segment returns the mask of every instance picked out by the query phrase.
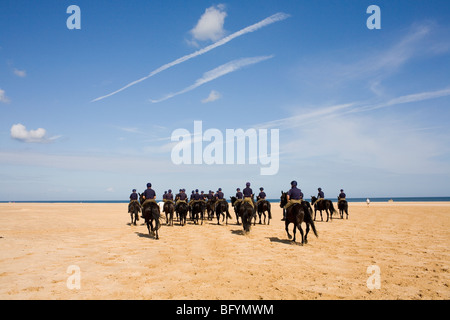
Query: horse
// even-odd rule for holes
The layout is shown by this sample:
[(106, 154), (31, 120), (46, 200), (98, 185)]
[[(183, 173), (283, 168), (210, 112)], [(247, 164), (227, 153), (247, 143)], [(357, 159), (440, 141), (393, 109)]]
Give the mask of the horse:
[(233, 196), (230, 197), (232, 206), (233, 206), (237, 221), (237, 225), (240, 225), (239, 219), (240, 215), (240, 206), (242, 205), (242, 201), (239, 202), (235, 205), (237, 198)]
[(178, 202), (176, 208), (177, 216), (179, 216), (180, 225), (183, 226), (186, 224), (186, 218), (188, 213), (189, 207), (187, 203), (185, 202)]
[(264, 224), (266, 224), (266, 212), (265, 214), (266, 210), (268, 214), (268, 226), (270, 223), (270, 219), (272, 219), (271, 210), (271, 205), (269, 201), (265, 200), (260, 200), (262, 201), (257, 202), (257, 210), (259, 217), (259, 224), (261, 224), (261, 218), (263, 214), (264, 216)]
[(136, 221), (140, 220), (138, 215), (141, 210), (141, 207), (138, 201), (132, 201), (129, 206), (129, 211), (131, 218), (131, 226), (132, 224), (136, 225)]
[(224, 199), (220, 199), (215, 202), (214, 210), (216, 213), (216, 214), (218, 225), (220, 225), (220, 216), (223, 215), (222, 223), (225, 219), (226, 216), (226, 225), (228, 225), (228, 218), (232, 219), (229, 213), (228, 208), (228, 202)]
[(207, 212), (208, 220), (213, 220), (214, 215), (215, 203), (215, 199), (209, 199), (206, 204), (206, 210)]
[[(286, 209), (280, 204), (281, 209), (282, 207), (283, 212), (283, 216), (282, 221), (285, 221), (286, 217)], [(285, 192), (281, 191), (281, 194), (280, 201), (282, 197), (283, 197), (284, 193)]]
[[(290, 223), (294, 224), (293, 234), (294, 234), (293, 241), (295, 244), (296, 238), (296, 229), (299, 229), (302, 237), (301, 245), (308, 243), (307, 236), (311, 227), (316, 237), (319, 237), (313, 221), (312, 216), (312, 211), (310, 206), (307, 201), (302, 201), (302, 203), (296, 203), (289, 207), (286, 211), (285, 228), (288, 238), (291, 239), (292, 237), (289, 232), (288, 227)], [(287, 203), (287, 193), (282, 193), (280, 200), (280, 207), (284, 208)], [(306, 233), (304, 236), (301, 224), (303, 221), (306, 225)]]
[(327, 218), (326, 222), (328, 222), (330, 217), (332, 220), (332, 216), (335, 211), (333, 204), (331, 200), (325, 200), (325, 199), (318, 201), (317, 197), (311, 196), (311, 204), (314, 205), (314, 222), (316, 219), (316, 213), (318, 209), (320, 212), (321, 217), (321, 221), (323, 221), (322, 212), (324, 209), (327, 214)]
[(199, 220), (199, 217), (201, 217), (201, 223), (203, 226), (203, 218), (204, 204), (202, 200), (198, 201), (196, 201), (189, 207), (191, 207), (192, 217), (194, 224), (198, 224)]
[(250, 203), (246, 202), (242, 202), (239, 207), (239, 215), (241, 216), (244, 232), (250, 232), (251, 224), (252, 219), (254, 219), (254, 226), (256, 223), (256, 211), (254, 207), (252, 207)]
[(341, 219), (343, 219), (344, 213), (345, 211), (346, 215), (347, 220), (348, 218), (348, 204), (347, 200), (342, 200), (338, 198), (338, 208)]
[(175, 207), (173, 201), (167, 201), (164, 203), (163, 212), (165, 212), (166, 218), (166, 224), (169, 225), (173, 226), (173, 222)]

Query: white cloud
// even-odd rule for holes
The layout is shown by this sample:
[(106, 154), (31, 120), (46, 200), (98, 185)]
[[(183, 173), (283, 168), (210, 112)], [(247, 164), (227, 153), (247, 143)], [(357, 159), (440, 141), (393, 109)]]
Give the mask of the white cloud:
[(106, 190), (106, 192), (113, 193), (115, 191), (113, 187), (108, 187)]
[(13, 71), (16, 76), (24, 78), (27, 75), (25, 70), (19, 70), (15, 68), (14, 71)]
[(207, 98), (206, 98), (201, 101), (203, 103), (207, 103), (215, 101), (221, 98), (221, 94), (218, 92), (214, 90), (212, 90)]
[(0, 102), (5, 103), (9, 103), (10, 101), (10, 100), (6, 95), (5, 91), (1, 89), (0, 90)]
[(238, 70), (248, 65), (255, 64), (260, 62), (275, 57), (272, 55), (270, 56), (263, 56), (237, 59), (230, 62), (224, 64), (214, 69), (204, 73), (203, 77), (199, 79), (192, 85), (176, 93), (169, 94), (162, 98), (158, 100), (151, 100), (152, 103), (156, 103), (164, 101), (181, 94), (191, 91), (200, 86), (204, 84), (214, 80), (227, 74)]
[(197, 40), (203, 41), (207, 40), (216, 41), (223, 37), (225, 33), (223, 26), (227, 13), (224, 11), (226, 7), (222, 4), (220, 4), (206, 9), (204, 14), (202, 15), (197, 24), (191, 31), (193, 38)]
[(375, 105), (364, 105), (357, 103), (353, 103), (317, 108), (310, 108), (314, 111), (306, 112), (302, 109), (299, 113), (287, 118), (275, 120), (257, 125), (254, 127), (267, 128), (278, 128), (295, 132), (287, 141), (282, 142), (280, 148), (284, 160), (290, 160), (294, 163), (302, 162), (306, 164), (311, 159), (326, 158), (329, 162), (334, 161), (337, 167), (332, 169), (338, 172), (341, 165), (381, 169), (385, 172), (392, 172), (400, 174), (413, 174), (418, 172), (430, 174), (437, 174), (448, 173), (450, 169), (447, 163), (439, 160), (441, 156), (446, 156), (450, 150), (448, 146), (448, 138), (444, 135), (425, 128), (419, 123), (404, 122), (378, 115), (374, 118), (369, 112), (379, 108), (392, 108), (396, 106), (450, 96), (450, 88), (440, 90), (410, 94), (390, 99)]
[(50, 142), (60, 137), (58, 136), (48, 138), (46, 135), (46, 130), (42, 128), (39, 128), (35, 130), (27, 130), (25, 126), (19, 123), (12, 126), (10, 130), (11, 138), (24, 142), (29, 143), (45, 143)]
[(287, 19), (290, 15), (283, 13), (277, 13), (259, 22), (249, 26), (223, 38), (216, 42), (191, 54), (186, 55), (176, 60), (166, 64), (156, 69), (146, 76), (134, 81), (119, 89), (113, 92), (103, 96), (96, 98), (90, 102), (96, 102), (116, 94), (149, 78), (163, 71), (186, 61), (206, 53), (229, 42), (234, 39), (245, 34), (257, 31), (258, 30), (273, 23), (281, 21)]

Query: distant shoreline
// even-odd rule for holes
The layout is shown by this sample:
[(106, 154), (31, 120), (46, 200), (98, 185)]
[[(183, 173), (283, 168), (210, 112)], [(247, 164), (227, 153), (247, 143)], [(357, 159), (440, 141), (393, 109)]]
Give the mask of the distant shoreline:
[[(402, 202), (450, 202), (450, 197), (376, 197), (370, 198), (369, 196), (370, 203), (383, 202)], [(101, 204), (128, 203), (128, 200), (43, 200), (17, 201), (12, 200), (8, 201), (0, 201), (0, 203), (69, 203), (77, 204), (75, 203)], [(366, 198), (347, 198), (347, 202), (366, 202)], [(278, 199), (267, 199), (270, 203), (275, 203), (281, 201)], [(337, 201), (337, 198), (326, 198), (328, 199), (333, 201), (333, 202)], [(310, 199), (306, 198), (304, 199), (310, 202)], [(157, 199), (158, 202), (163, 200), (161, 199)], [(227, 200), (229, 203), (230, 201), (228, 198)]]

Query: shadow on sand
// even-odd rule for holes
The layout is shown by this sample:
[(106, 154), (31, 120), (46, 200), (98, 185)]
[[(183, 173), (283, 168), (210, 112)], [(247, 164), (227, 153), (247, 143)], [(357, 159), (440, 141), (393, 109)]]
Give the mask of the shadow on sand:
[(277, 237), (268, 237), (268, 238), (271, 242), (275, 242), (280, 243), (287, 244), (291, 245), (295, 243), (291, 240), (287, 239), (281, 239)]

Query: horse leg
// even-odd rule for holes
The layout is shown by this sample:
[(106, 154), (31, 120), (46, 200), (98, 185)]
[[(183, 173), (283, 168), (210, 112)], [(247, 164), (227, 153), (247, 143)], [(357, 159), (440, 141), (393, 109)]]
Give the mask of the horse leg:
[(304, 243), (304, 234), (303, 230), (301, 226), (301, 224), (300, 222), (297, 226), (298, 230), (299, 229), (301, 236), (302, 241), (301, 239), (301, 245), (305, 244)]
[(155, 224), (155, 226), (153, 230), (154, 230), (155, 236), (155, 240), (158, 240), (159, 238), (158, 232), (159, 226), (159, 220), (157, 217), (155, 220), (154, 218)]
[(288, 225), (289, 227), (289, 222), (286, 218), (285, 223), (285, 229), (289, 240), (293, 238), (292, 237), (289, 232)]
[(308, 232), (309, 234), (310, 227), (309, 223), (306, 223), (306, 231), (304, 241), (306, 245), (308, 243), (307, 238)]
[(293, 237), (293, 241), (295, 244), (296, 240), (296, 233), (297, 225), (294, 221)]
[(148, 234), (151, 236), (153, 235), (153, 227), (152, 222), (150, 219), (147, 223)]

